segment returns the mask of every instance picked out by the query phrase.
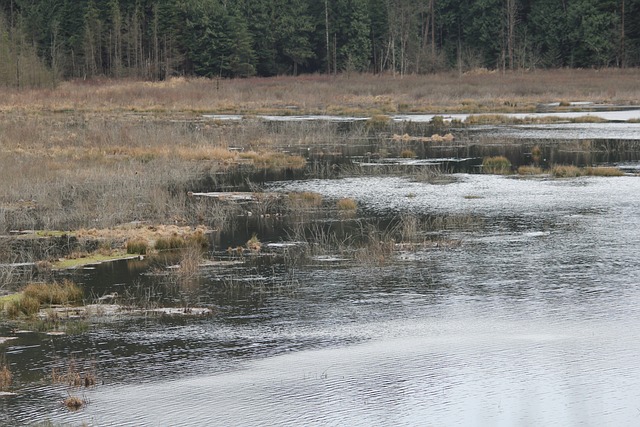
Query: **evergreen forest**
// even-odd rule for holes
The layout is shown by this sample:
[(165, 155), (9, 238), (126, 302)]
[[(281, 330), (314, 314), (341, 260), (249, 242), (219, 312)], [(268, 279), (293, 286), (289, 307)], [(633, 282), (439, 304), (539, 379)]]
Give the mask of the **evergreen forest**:
[(406, 74), (482, 68), (504, 70), (571, 67), (580, 68), (627, 67), (640, 65), (640, 0), (102, 0), (0, 0), (0, 85), (17, 87), (55, 85), (57, 80), (103, 76), (115, 78), (125, 77), (159, 80), (174, 76), (239, 77), (310, 73), (339, 73), (360, 72)]

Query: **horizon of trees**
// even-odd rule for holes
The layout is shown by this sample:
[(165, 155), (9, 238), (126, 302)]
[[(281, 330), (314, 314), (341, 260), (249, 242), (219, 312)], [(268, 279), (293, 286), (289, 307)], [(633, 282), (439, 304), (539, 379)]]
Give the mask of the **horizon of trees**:
[(97, 76), (128, 77), (157, 80), (176, 75), (219, 77), (271, 76), (284, 74), (362, 72), (405, 74), (483, 68), (506, 70), (569, 67), (623, 67), (640, 66), (640, 0), (173, 0), (0, 0), (0, 85), (19, 87), (53, 85), (60, 79), (89, 78)]

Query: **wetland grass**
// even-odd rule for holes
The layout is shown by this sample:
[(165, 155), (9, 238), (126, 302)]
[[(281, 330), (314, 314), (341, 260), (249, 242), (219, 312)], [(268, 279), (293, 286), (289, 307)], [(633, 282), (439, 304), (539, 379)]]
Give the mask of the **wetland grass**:
[(21, 292), (5, 297), (0, 302), (1, 307), (8, 318), (15, 319), (23, 317), (32, 318), (36, 316), (40, 311), (41, 307), (47, 307), (57, 305), (72, 305), (82, 303), (83, 297), (83, 289), (71, 281), (65, 280), (61, 284), (56, 282), (50, 283), (31, 283), (25, 286)]
[(544, 173), (543, 169), (537, 166), (530, 166), (522, 165), (524, 166), (519, 166), (517, 171), (518, 175), (530, 176), (533, 175), (539, 175)]
[(8, 391), (11, 385), (13, 380), (13, 376), (4, 356), (0, 360), (0, 392), (4, 392)]
[(355, 212), (357, 209), (357, 205), (356, 201), (350, 198), (340, 198), (336, 203), (336, 208), (341, 212)]
[(484, 157), (482, 164), (482, 172), (489, 174), (500, 174), (502, 175), (511, 174), (511, 163), (506, 157), (502, 156), (494, 156), (492, 157)]

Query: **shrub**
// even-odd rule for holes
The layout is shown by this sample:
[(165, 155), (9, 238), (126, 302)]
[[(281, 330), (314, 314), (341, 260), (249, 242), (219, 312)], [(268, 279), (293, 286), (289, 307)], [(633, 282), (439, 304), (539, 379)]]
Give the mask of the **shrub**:
[(511, 173), (511, 163), (506, 157), (502, 156), (496, 156), (494, 157), (486, 157), (483, 159), (482, 170), (484, 173), (495, 174), (507, 174)]

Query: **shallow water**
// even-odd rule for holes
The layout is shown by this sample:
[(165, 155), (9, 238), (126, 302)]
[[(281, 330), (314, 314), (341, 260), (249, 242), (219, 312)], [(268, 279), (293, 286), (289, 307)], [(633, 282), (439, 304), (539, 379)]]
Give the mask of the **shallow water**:
[[(460, 174), (450, 185), (433, 185), (396, 177), (278, 182), (268, 188), (274, 191), (317, 191), (327, 198), (351, 197), (358, 202), (360, 219), (404, 214), (473, 216), (475, 226), (445, 229), (442, 236), (463, 242), (457, 246), (437, 248), (430, 246), (397, 253), (385, 264), (364, 266), (345, 261), (311, 262), (291, 269), (281, 265), (242, 267), (209, 267), (198, 287), (217, 311), (216, 316), (198, 319), (119, 318), (91, 326), (88, 331), (58, 338), (28, 333), (5, 345), (8, 360), (18, 375), (17, 397), (0, 398), (0, 423), (18, 426), (48, 419), (60, 423), (99, 425), (425, 425), (635, 425), (640, 414), (640, 282), (640, 215), (640, 182), (637, 177), (566, 179), (521, 179), (498, 176)], [(58, 403), (70, 392), (63, 386), (50, 386), (45, 379), (53, 366), (63, 366), (70, 355), (95, 363), (101, 385), (77, 392), (91, 402), (81, 411), (70, 413)], [(105, 288), (131, 279), (114, 273), (104, 274)], [(221, 287), (223, 276), (250, 283), (251, 287)], [(272, 286), (294, 280), (294, 286)]]

